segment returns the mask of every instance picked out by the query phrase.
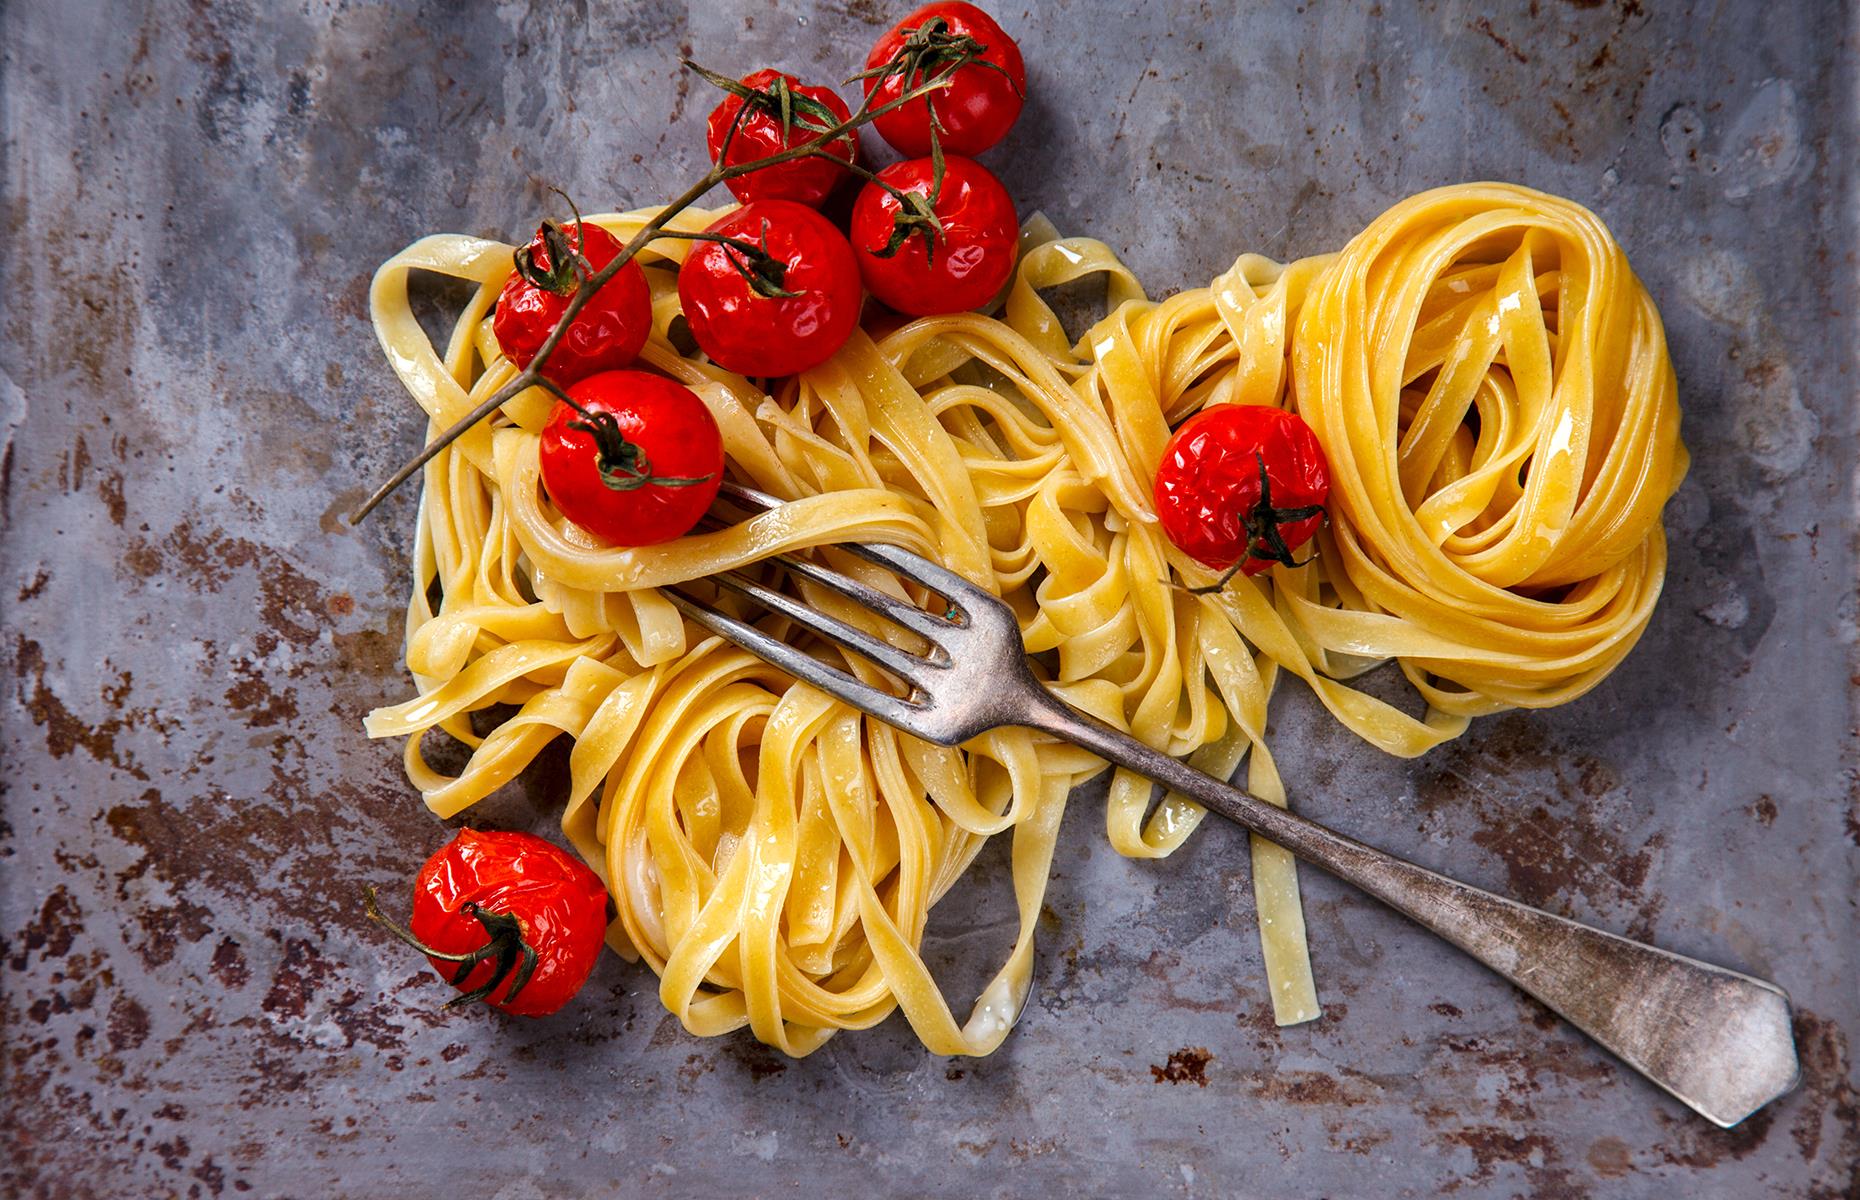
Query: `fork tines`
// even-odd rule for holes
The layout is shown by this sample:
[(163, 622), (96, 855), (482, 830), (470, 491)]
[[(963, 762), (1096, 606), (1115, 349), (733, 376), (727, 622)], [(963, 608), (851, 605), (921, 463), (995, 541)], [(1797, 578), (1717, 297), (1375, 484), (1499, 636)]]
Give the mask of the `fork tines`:
[[(926, 640), (929, 653), (915, 654), (775, 588), (763, 585), (737, 570), (710, 576), (709, 581), (878, 667), (907, 686), (912, 695), (903, 698), (865, 682), (708, 603), (681, 587), (665, 588), (662, 593), (692, 621), (825, 692), (892, 723), (907, 722), (924, 695), (928, 672), (949, 662), (938, 635), (960, 627), (964, 615), (954, 592), (973, 585), (918, 555), (895, 547), (848, 543), (839, 547), (934, 592), (947, 603), (947, 618), (813, 561), (789, 554), (770, 558), (790, 575), (837, 594)], [(780, 503), (776, 497), (726, 482), (719, 493), (748, 511), (764, 511)], [(723, 523), (707, 517), (708, 526)]]

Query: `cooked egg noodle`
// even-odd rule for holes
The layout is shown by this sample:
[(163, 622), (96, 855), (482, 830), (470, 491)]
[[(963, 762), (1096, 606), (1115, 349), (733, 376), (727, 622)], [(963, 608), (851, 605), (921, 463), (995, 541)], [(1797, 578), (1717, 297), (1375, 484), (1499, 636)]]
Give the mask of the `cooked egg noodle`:
[[(1673, 382), (1657, 313), (1602, 224), (1576, 205), (1507, 185), (1464, 185), (1397, 204), (1339, 253), (1283, 265), (1246, 254), (1211, 284), (1154, 303), (1103, 243), (1058, 237), (1036, 218), (1000, 316), (940, 316), (855, 335), (832, 360), (772, 393), (674, 348), (675, 269), (688, 243), (659, 241), (642, 252), (655, 318), (643, 363), (692, 387), (717, 417), (733, 477), (791, 502), (657, 547), (608, 548), (558, 515), (540, 485), (538, 441), (552, 398), (533, 388), (436, 455), (424, 470), (405, 651), (418, 696), (368, 716), (370, 735), (405, 737), (407, 774), (436, 814), (451, 818), (515, 777), (556, 736), (572, 739), (563, 830), (615, 896), (610, 945), (659, 974), (661, 1001), (695, 1034), (742, 1028), (794, 1056), (901, 1009), (926, 1046), (940, 1054), (987, 1054), (1001, 1043), (1026, 1001), (1038, 918), (1067, 793), (1105, 768), (1090, 754), (1023, 729), (998, 730), (956, 750), (928, 745), (872, 720), (687, 624), (656, 589), (733, 568), (759, 573), (820, 609), (907, 647), (909, 637), (836, 596), (758, 565), (771, 554), (806, 551), (892, 595), (912, 595), (890, 574), (832, 547), (847, 540), (893, 543), (932, 556), (1013, 605), (1039, 672), (1069, 702), (1222, 778), (1247, 761), (1247, 788), (1281, 806), (1287, 795), (1265, 741), (1268, 700), (1281, 671), (1300, 678), (1339, 722), (1386, 753), (1414, 757), (1501, 707), (1555, 705), (1594, 687), (1644, 630), (1665, 566), (1659, 511), (1684, 471)], [(1296, 408), (1315, 429), (1333, 468), (1332, 518), (1314, 562), (1190, 594), (1215, 576), (1167, 543), (1149, 493), (1171, 427), (1202, 406), (1227, 402)], [(447, 234), (422, 239), (380, 268), (370, 296), (380, 343), (436, 435), (516, 375), (490, 334), (489, 312), (511, 268), (508, 245)], [(995, 834), (1008, 834), (1018, 932), (1003, 964), (959, 1025), (920, 954), (929, 912)], [(1255, 837), (1251, 862), (1270, 996), (1280, 1024), (1318, 1016), (1293, 859)], [(1160, 859), (1184, 844), (1204, 810), (1121, 769), (1109, 779), (1105, 830), (1121, 855)], [(477, 285), (442, 352), (423, 333), (408, 296), (412, 271), (436, 272)], [(1073, 346), (1042, 291), (1086, 278), (1104, 282), (1110, 313)], [(1345, 682), (1394, 658), (1424, 702), (1418, 718)], [(456, 777), (428, 765), (423, 737), (436, 728), (472, 750)], [(827, 644), (796, 643), (875, 683), (873, 668)], [(799, 632), (721, 596), (717, 602), (793, 641)], [(652, 213), (592, 217), (624, 240)], [(670, 224), (698, 231), (719, 214), (691, 209)]]

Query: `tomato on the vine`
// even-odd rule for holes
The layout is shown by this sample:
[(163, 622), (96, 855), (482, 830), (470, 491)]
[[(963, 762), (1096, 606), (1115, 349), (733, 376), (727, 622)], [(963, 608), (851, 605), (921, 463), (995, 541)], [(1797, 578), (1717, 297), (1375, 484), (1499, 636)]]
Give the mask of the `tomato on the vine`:
[[(851, 117), (847, 104), (829, 88), (804, 85), (793, 75), (765, 68), (747, 76), (734, 86), (726, 79), (716, 80), (726, 88), (726, 95), (707, 119), (707, 146), (713, 162), (736, 166), (762, 159), (807, 142)], [(857, 158), (857, 133), (851, 130), (825, 147), (831, 156), (810, 155), (760, 168), (725, 182), (733, 195), (744, 203), (762, 199), (787, 199), (817, 208), (850, 173), (846, 166)]]
[(917, 9), (881, 37), (868, 55), (864, 84), (871, 108), (877, 108), (902, 96), (905, 92), (954, 68), (950, 87), (933, 95), (914, 101), (876, 119), (873, 124), (888, 143), (907, 156), (920, 157), (930, 154), (932, 110), (944, 152), (973, 156), (997, 144), (1014, 124), (1022, 109), (1026, 87), (1024, 63), (1017, 43), (982, 9), (959, 0), (940, 0)]
[(761, 376), (793, 375), (830, 359), (856, 327), (863, 299), (859, 269), (846, 238), (816, 210), (788, 200), (761, 200), (747, 204), (709, 226), (706, 238), (696, 243), (678, 273), (679, 298), (693, 339), (715, 363), (739, 374)]
[(540, 1016), (556, 1012), (581, 989), (599, 956), (607, 924), (608, 895), (596, 873), (548, 841), (520, 832), (481, 832), (465, 829), (424, 863), (415, 885), (410, 932), (381, 915), (371, 888), (367, 894), (368, 915), (427, 956), (438, 974), (463, 992), (446, 1004), (449, 1009), (479, 999), (515, 1015)]
[(545, 427), (540, 448), (541, 480), (554, 506), (571, 521), (609, 543), (624, 546), (652, 545), (676, 538), (689, 531), (712, 503), (722, 480), (724, 459), (720, 430), (699, 396), (671, 379), (639, 371), (614, 371), (592, 375), (566, 389), (574, 404), (558, 400)]
[(1154, 498), (1162, 528), (1173, 544), (1206, 566), (1227, 571), (1221, 585), (1237, 570), (1251, 576), (1275, 564), (1303, 565), (1291, 552), (1312, 539), (1324, 522), (1330, 483), (1327, 459), (1311, 427), (1297, 414), (1266, 405), (1221, 404), (1202, 410), (1177, 429), (1166, 446), (1154, 487)]
[[(507, 359), (526, 369), (586, 280), (609, 264), (624, 249), (619, 241), (599, 226), (578, 221), (563, 225), (545, 220), (531, 241), (515, 253), (517, 268), (500, 295), (493, 320), (494, 334)], [(595, 293), (572, 321), (541, 371), (552, 382), (565, 386), (600, 371), (622, 368), (635, 361), (652, 327), (649, 287), (637, 263), (630, 261)]]
[(992, 173), (969, 158), (948, 156), (939, 180), (934, 159), (908, 160), (888, 166), (863, 188), (854, 205), (849, 234), (867, 289), (892, 308), (916, 316), (974, 310), (996, 297), (1012, 273), (1018, 254), (1019, 223), (1008, 191)]

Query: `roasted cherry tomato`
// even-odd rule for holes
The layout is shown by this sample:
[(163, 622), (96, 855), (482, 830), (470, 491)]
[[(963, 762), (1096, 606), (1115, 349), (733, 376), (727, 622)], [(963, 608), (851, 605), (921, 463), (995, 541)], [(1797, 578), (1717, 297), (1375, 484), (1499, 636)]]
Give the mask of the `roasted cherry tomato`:
[[(827, 88), (803, 85), (792, 75), (765, 68), (742, 78), (741, 85), (747, 96), (732, 90), (709, 116), (706, 142), (712, 159), (730, 167), (763, 158), (808, 141), (851, 117), (848, 107), (839, 96)], [(836, 159), (812, 155), (769, 166), (727, 181), (728, 190), (745, 203), (761, 199), (787, 199), (817, 208), (851, 172)], [(827, 147), (838, 160), (853, 162), (857, 154), (856, 132), (850, 132)]]
[(544, 430), (540, 452), (542, 482), (552, 502), (567, 519), (613, 545), (648, 546), (686, 534), (709, 507), (721, 484), (724, 458), (719, 427), (699, 396), (673, 380), (640, 371), (614, 371), (590, 376), (566, 389), (578, 408), (558, 399)]
[(932, 159), (911, 159), (887, 167), (857, 196), (849, 230), (866, 288), (892, 308), (916, 316), (975, 310), (993, 299), (1012, 274), (1018, 251), (1018, 220), (1007, 190), (991, 172), (969, 158), (949, 156), (939, 186)]
[(747, 204), (711, 225), (706, 232), (731, 241), (697, 241), (678, 272), (679, 298), (693, 338), (713, 362), (743, 375), (772, 376), (796, 374), (825, 362), (840, 348), (857, 324), (863, 299), (859, 269), (846, 238), (817, 211), (789, 200), (760, 200)]
[[(620, 242), (599, 226), (577, 222), (562, 226), (546, 221), (531, 241), (516, 252), (517, 270), (501, 292), (493, 321), (494, 334), (506, 357), (520, 368), (527, 367), (553, 329), (584, 280), (607, 265), (622, 249)], [(595, 373), (625, 367), (635, 360), (651, 330), (650, 288), (635, 262), (629, 262), (590, 299), (568, 328), (542, 370), (547, 378), (563, 387)]]
[(607, 924), (608, 894), (594, 871), (547, 841), (521, 832), (481, 832), (466, 830), (426, 861), (416, 881), (410, 932), (382, 916), (370, 888), (367, 915), (428, 956), (436, 972), (463, 992), (445, 1005), (451, 1008), (480, 999), (516, 1015), (541, 1016), (557, 1011), (582, 988), (599, 955)]
[(967, 2), (935, 2), (918, 9), (879, 39), (868, 56), (864, 87), (874, 109), (898, 98), (906, 91), (953, 68), (952, 86), (930, 97), (920, 99), (876, 119), (875, 126), (886, 141), (906, 156), (920, 157), (930, 154), (931, 107), (935, 113), (944, 152), (973, 156), (991, 148), (1005, 136), (1021, 112), (1025, 93), (1025, 67), (1018, 46), (985, 11)]
[(1274, 564), (1301, 565), (1291, 552), (1314, 537), (1324, 521), (1330, 483), (1327, 459), (1311, 428), (1296, 414), (1270, 406), (1223, 404), (1202, 410), (1177, 429), (1167, 444), (1155, 483), (1154, 497), (1163, 531), (1177, 547), (1208, 567), (1227, 570), (1222, 586), (1236, 569), (1251, 576)]

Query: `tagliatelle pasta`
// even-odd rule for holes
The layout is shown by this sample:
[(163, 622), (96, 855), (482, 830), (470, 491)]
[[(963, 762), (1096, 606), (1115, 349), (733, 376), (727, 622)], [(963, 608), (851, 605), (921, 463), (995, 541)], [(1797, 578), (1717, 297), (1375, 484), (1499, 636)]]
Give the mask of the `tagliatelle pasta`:
[[(1567, 701), (1598, 683), (1644, 630), (1665, 569), (1660, 510), (1685, 470), (1673, 381), (1657, 312), (1601, 222), (1576, 205), (1511, 185), (1476, 184), (1435, 190), (1395, 206), (1337, 254), (1282, 265), (1247, 254), (1210, 285), (1155, 303), (1102, 243), (1057, 237), (1036, 220), (1000, 317), (962, 314), (857, 332), (834, 359), (771, 393), (672, 347), (680, 241), (655, 242), (640, 255), (654, 294), (655, 330), (641, 361), (695, 389), (718, 419), (732, 476), (792, 502), (658, 547), (602, 547), (554, 511), (539, 483), (538, 436), (553, 401), (533, 389), (438, 454), (425, 469), (406, 634), (417, 698), (369, 715), (371, 736), (405, 736), (407, 773), (436, 814), (454, 816), (517, 775), (552, 738), (573, 739), (563, 830), (615, 896), (611, 946), (652, 966), (666, 1007), (700, 1035), (739, 1029), (797, 1056), (900, 1009), (933, 1052), (984, 1055), (1000, 1044), (1025, 1003), (1038, 914), (1067, 793), (1105, 768), (1087, 753), (1024, 730), (1000, 730), (958, 750), (918, 743), (687, 625), (655, 588), (798, 550), (900, 595), (897, 580), (832, 546), (845, 541), (893, 542), (932, 556), (1013, 604), (1038, 671), (1068, 701), (1222, 778), (1246, 761), (1245, 786), (1276, 804), (1287, 798), (1264, 737), (1268, 701), (1281, 671), (1300, 677), (1339, 721), (1386, 753), (1415, 756), (1460, 732), (1473, 714)], [(1295, 407), (1315, 429), (1332, 464), (1333, 517), (1315, 561), (1190, 595), (1215, 576), (1168, 544), (1155, 519), (1149, 489), (1172, 426), (1207, 404)], [(457, 235), (419, 240), (377, 273), (371, 299), (381, 345), (436, 433), (514, 377), (491, 335), (488, 312), (510, 270), (510, 246)], [(999, 971), (960, 1024), (918, 954), (930, 910), (993, 835), (1009, 834), (1019, 932)], [(1292, 859), (1255, 838), (1252, 861), (1270, 993), (1281, 1024), (1318, 1015)], [(1120, 769), (1109, 782), (1106, 832), (1120, 854), (1165, 857), (1194, 831), (1203, 810)], [(425, 337), (408, 301), (408, 274), (430, 270), (477, 284), (442, 352)], [(1111, 312), (1073, 346), (1040, 290), (1091, 276), (1104, 280)], [(1418, 719), (1343, 682), (1394, 657), (1428, 706)], [(473, 750), (457, 777), (429, 767), (421, 738), (437, 728)], [(809, 603), (880, 632), (862, 611), (803, 584)], [(651, 215), (639, 212), (593, 218), (624, 240)], [(687, 210), (672, 227), (700, 230), (718, 214)], [(471, 719), (496, 706), (514, 707), (480, 734)]]

